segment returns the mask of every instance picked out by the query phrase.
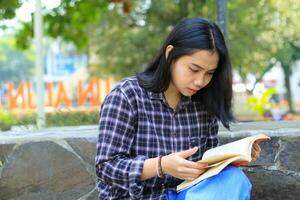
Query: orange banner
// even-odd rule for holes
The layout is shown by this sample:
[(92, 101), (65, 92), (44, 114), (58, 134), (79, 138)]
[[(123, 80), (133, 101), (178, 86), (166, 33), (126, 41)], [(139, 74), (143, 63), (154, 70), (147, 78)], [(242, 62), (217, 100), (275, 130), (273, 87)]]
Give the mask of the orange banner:
[[(77, 83), (77, 88), (71, 87), (66, 87), (67, 84), (61, 81), (57, 83), (49, 82), (45, 83), (45, 106), (55, 108), (63, 108), (61, 107), (70, 108), (99, 107), (105, 97), (109, 92), (112, 88), (113, 82), (111, 78), (106, 80), (96, 79), (90, 80), (86, 85), (80, 79)], [(36, 104), (35, 99), (37, 94), (33, 92), (32, 83), (28, 81), (21, 81), (19, 85), (16, 88), (13, 82), (9, 82), (7, 86), (7, 108), (9, 111), (20, 110), (32, 110), (36, 109)], [(5, 103), (0, 101), (0, 110), (4, 108)]]

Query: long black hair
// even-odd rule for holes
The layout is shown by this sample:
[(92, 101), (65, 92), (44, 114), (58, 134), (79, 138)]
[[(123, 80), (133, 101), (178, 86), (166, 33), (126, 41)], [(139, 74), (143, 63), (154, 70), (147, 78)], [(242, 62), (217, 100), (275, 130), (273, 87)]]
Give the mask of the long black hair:
[[(201, 101), (207, 111), (212, 115), (217, 117), (222, 122), (223, 126), (229, 129), (229, 123), (234, 120), (231, 109), (232, 105), (232, 70), (228, 50), (222, 33), (219, 28), (215, 23), (205, 19), (199, 18), (189, 18), (181, 21), (175, 26), (152, 61), (143, 73), (136, 74), (140, 85), (147, 90), (158, 93), (167, 90), (171, 80), (171, 63), (175, 60), (182, 56), (191, 54), (200, 50), (208, 50), (213, 52), (217, 52), (219, 56), (219, 60), (217, 68), (209, 84), (192, 96), (192, 98)], [(165, 52), (168, 45), (172, 45), (173, 47), (166, 60)]]

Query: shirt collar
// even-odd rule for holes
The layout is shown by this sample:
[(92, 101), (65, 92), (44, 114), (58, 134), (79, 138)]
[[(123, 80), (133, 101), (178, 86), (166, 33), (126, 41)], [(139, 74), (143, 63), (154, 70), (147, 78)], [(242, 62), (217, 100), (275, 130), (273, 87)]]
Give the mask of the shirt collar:
[(164, 97), (163, 92), (159, 92), (159, 93), (149, 91), (147, 92), (150, 98), (150, 99), (155, 100), (164, 100)]
[[(155, 100), (159, 100), (166, 101), (165, 97), (164, 96), (163, 92), (157, 92), (159, 93), (149, 91), (147, 92), (150, 98), (150, 99)], [(192, 97), (188, 96), (190, 97), (186, 96), (182, 96), (180, 104), (185, 105), (186, 105), (192, 102)]]

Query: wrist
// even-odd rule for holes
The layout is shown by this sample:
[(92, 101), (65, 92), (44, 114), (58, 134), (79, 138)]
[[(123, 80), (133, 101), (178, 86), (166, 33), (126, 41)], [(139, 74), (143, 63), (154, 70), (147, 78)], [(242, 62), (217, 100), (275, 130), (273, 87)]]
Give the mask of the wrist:
[(163, 174), (167, 174), (167, 166), (166, 163), (167, 165), (166, 161), (167, 157), (166, 156), (162, 156), (161, 161), (161, 167)]
[(157, 168), (156, 166), (157, 172), (157, 176), (161, 178), (163, 178), (164, 174), (162, 167), (162, 160), (163, 156), (159, 156), (157, 162)]

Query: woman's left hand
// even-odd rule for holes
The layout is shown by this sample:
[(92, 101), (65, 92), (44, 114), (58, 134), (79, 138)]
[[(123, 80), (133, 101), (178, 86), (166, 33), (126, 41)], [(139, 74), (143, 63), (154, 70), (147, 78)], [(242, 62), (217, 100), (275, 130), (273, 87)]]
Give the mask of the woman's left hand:
[(259, 157), (260, 155), (261, 149), (258, 143), (256, 142), (255, 141), (252, 147), (252, 153), (251, 154), (252, 158), (251, 162), (255, 162)]

